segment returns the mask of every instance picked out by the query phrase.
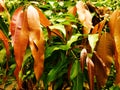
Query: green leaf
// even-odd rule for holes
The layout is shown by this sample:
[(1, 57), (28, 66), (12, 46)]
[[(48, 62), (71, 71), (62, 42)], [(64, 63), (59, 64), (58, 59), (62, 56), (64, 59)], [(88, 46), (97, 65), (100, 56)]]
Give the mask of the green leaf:
[(51, 56), (52, 53), (57, 50), (67, 50), (71, 48), (71, 44), (76, 41), (77, 41), (79, 36), (81, 36), (81, 34), (76, 34), (74, 35), (73, 35), (67, 43), (66, 45), (58, 45), (50, 46), (46, 47), (45, 56), (47, 59), (50, 55)]
[(63, 53), (61, 53), (61, 58), (60, 56), (61, 59), (54, 68), (49, 71), (47, 79), (48, 83), (56, 79), (61, 77), (63, 74), (67, 72), (66, 67), (67, 69), (67, 63), (68, 65), (66, 58), (65, 54), (64, 56)]
[(70, 79), (73, 80), (76, 76), (77, 78), (78, 72), (79, 74), (80, 64), (78, 60), (77, 60), (75, 60), (74, 64), (72, 66), (70, 73)]
[(78, 37), (82, 36), (82, 34), (77, 34), (73, 35), (67, 43), (68, 46), (70, 47), (72, 43), (78, 40)]
[(4, 62), (4, 58), (6, 54), (6, 51), (4, 47), (1, 51), (0, 49), (0, 63), (3, 63)]
[(70, 78), (72, 81), (73, 86), (72, 84), (72, 90), (83, 90), (83, 75), (82, 71), (80, 67), (80, 63), (79, 60), (75, 60), (75, 61), (71, 69), (70, 74)]
[(83, 90), (83, 74), (81, 73), (79, 73), (76, 78), (73, 79), (73, 83), (72, 90)]
[(92, 53), (93, 52), (97, 42), (99, 37), (98, 36), (100, 35), (96, 34), (89, 34), (88, 37), (89, 43), (92, 49)]

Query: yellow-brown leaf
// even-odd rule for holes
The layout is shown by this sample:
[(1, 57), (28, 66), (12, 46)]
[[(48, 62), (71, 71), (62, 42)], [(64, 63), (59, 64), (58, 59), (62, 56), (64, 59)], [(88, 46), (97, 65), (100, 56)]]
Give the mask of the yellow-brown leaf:
[(106, 71), (107, 73), (107, 69), (105, 64), (102, 60), (98, 55), (97, 52), (94, 52), (92, 58), (92, 62), (93, 60), (94, 66), (95, 74), (97, 82), (97, 85), (99, 89), (103, 86), (104, 86), (107, 80), (108, 75), (107, 75)]
[(13, 39), (12, 37), (13, 40), (14, 52), (16, 64), (16, 68), (14, 72), (16, 79), (17, 79), (19, 88), (20, 88), (22, 83), (20, 78), (19, 77), (19, 73), (21, 69), (24, 55), (28, 44), (28, 35), (29, 33), (28, 32), (26, 16), (22, 9), (21, 8), (18, 12), (16, 19), (15, 17), (16, 21), (15, 19), (16, 22), (16, 26), (15, 23), (14, 21), (10, 21), (13, 22), (14, 22), (13, 27), (11, 25), (13, 32), (12, 31), (13, 35), (12, 33), (13, 37), (12, 35)]
[(107, 75), (109, 74), (111, 65), (113, 62), (113, 57), (115, 48), (114, 45), (114, 41), (112, 37), (109, 33), (105, 32), (101, 37), (97, 45), (96, 50), (97, 53), (102, 60), (105, 64), (106, 65), (108, 70)]
[(101, 33), (101, 31), (102, 31), (104, 26), (105, 26), (106, 19), (103, 20), (97, 24), (95, 26), (93, 30), (92, 29), (92, 34)]
[(84, 27), (84, 33), (86, 34), (90, 33), (91, 28), (93, 27), (92, 24), (92, 16), (88, 9), (85, 8), (87, 8), (83, 2), (81, 1), (79, 1), (76, 5), (77, 10), (78, 18), (83, 25)]
[(34, 60), (34, 72), (37, 80), (39, 80), (39, 79), (42, 74), (44, 66), (44, 38), (41, 27), (40, 26), (40, 21), (39, 21), (41, 17), (39, 17), (39, 13), (38, 12), (33, 6), (29, 6), (27, 10), (27, 17), (29, 28), (29, 38), (30, 46)]
[(40, 23), (44, 26), (46, 27), (51, 25), (51, 23), (42, 12), (40, 9), (36, 7), (37, 12), (38, 11), (40, 19)]
[(117, 73), (116, 71), (116, 77), (115, 84), (119, 85), (120, 87), (120, 9), (119, 11), (118, 9), (114, 11), (110, 18), (109, 25), (110, 31), (114, 39), (115, 43), (116, 50), (115, 51), (115, 61), (116, 69)]

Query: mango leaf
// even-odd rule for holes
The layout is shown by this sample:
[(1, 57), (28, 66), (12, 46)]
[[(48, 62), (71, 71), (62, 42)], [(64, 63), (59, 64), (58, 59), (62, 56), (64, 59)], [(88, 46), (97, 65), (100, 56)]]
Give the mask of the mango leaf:
[[(30, 5), (27, 9), (27, 19), (29, 27), (29, 40), (30, 46), (34, 60), (34, 71), (36, 79), (39, 80), (39, 79), (42, 74), (44, 66), (44, 49), (45, 51), (44, 44), (44, 36), (42, 30), (40, 26), (40, 22), (39, 20), (43, 17), (40, 17), (38, 12), (37, 9)], [(33, 21), (34, 19), (34, 23)]]
[(73, 35), (67, 43), (66, 45), (58, 45), (50, 46), (46, 47), (45, 56), (47, 59), (54, 51), (59, 50), (67, 50), (71, 48), (71, 44), (76, 41), (77, 41), (78, 37), (82, 36), (80, 35), (82, 34), (77, 34)]
[(73, 80), (76, 76), (77, 78), (77, 76), (79, 72), (80, 66), (79, 68), (80, 65), (78, 60), (75, 60), (75, 61), (72, 66), (70, 73), (70, 79)]
[(12, 39), (14, 48), (14, 52), (16, 64), (16, 68), (14, 72), (16, 79), (17, 79), (19, 88), (20, 88), (22, 83), (20, 78), (19, 77), (19, 73), (21, 69), (22, 65), (23, 59), (25, 52), (26, 49), (28, 44), (28, 30), (27, 25), (28, 27), (26, 17), (26, 13), (24, 13), (21, 7), (17, 9), (13, 15), (11, 22), (10, 27), (11, 34), (13, 38)]
[(97, 34), (89, 34), (88, 37), (89, 43), (92, 49), (92, 53), (93, 52), (95, 47), (98, 40), (98, 36), (100, 35)]
[[(63, 74), (67, 72), (67, 68), (66, 70), (68, 62), (67, 61), (66, 56), (62, 53), (61, 52), (60, 59), (61, 60), (57, 63), (58, 64), (54, 66), (56, 67), (52, 67), (54, 68), (50, 70), (48, 74), (47, 81), (48, 83), (57, 79), (63, 75)], [(61, 72), (61, 73), (60, 74), (60, 72)]]
[(92, 35), (93, 34), (99, 33), (100, 34), (103, 29), (104, 25), (105, 27), (106, 19), (103, 20), (97, 24), (95, 26), (92, 31)]
[(83, 72), (84, 68), (86, 60), (87, 55), (87, 51), (84, 47), (81, 51), (80, 56), (80, 65)]
[(87, 10), (85, 5), (82, 1), (78, 1), (80, 2), (77, 2), (76, 6), (77, 10), (78, 18), (82, 24), (85, 28), (83, 32), (85, 33), (83, 34), (87, 34), (90, 33), (91, 28), (93, 27), (92, 24), (92, 16), (88, 9)]
[(113, 62), (113, 57), (115, 48), (114, 45), (114, 41), (112, 37), (109, 33), (105, 32), (101, 37), (97, 45), (96, 50), (97, 53), (102, 60), (104, 62), (108, 69), (108, 73), (107, 71), (108, 75), (110, 73), (110, 69), (111, 65)]
[(8, 62), (10, 58), (10, 53), (8, 40), (7, 38), (1, 30), (0, 31), (0, 40), (2, 40), (4, 44), (6, 50), (7, 62), (6, 66), (6, 70), (8, 70)]
[(23, 8), (24, 7), (20, 7), (16, 9), (12, 16), (12, 18), (10, 24), (10, 31), (12, 38), (13, 39), (15, 32), (16, 25), (17, 19), (19, 16), (19, 15), (21, 12)]
[(116, 72), (116, 77), (115, 84), (120, 86), (120, 41), (119, 43), (120, 37), (119, 39), (120, 33), (120, 27), (119, 29), (120, 25), (119, 27), (120, 23), (120, 11), (118, 8), (117, 11), (116, 9), (110, 17), (109, 26), (111, 35), (113, 36), (115, 43), (115, 48), (116, 46), (115, 51), (115, 58)]
[(35, 7), (39, 14), (40, 19), (40, 23), (44, 26), (46, 26), (44, 27), (50, 26), (51, 23), (42, 12), (39, 8)]
[(75, 61), (72, 66), (70, 73), (70, 78), (72, 81), (73, 87), (72, 85), (72, 90), (83, 90), (83, 76), (82, 72), (80, 68), (80, 65), (79, 60), (75, 60)]
[(94, 64), (90, 58), (88, 56), (86, 59), (86, 62), (88, 70), (89, 82), (90, 86), (90, 90), (94, 90)]
[(103, 86), (104, 86), (106, 82), (108, 77), (107, 72), (107, 68), (105, 64), (102, 60), (98, 55), (97, 52), (94, 51), (92, 58), (92, 60), (94, 64), (95, 76), (96, 76), (97, 84), (99, 89)]

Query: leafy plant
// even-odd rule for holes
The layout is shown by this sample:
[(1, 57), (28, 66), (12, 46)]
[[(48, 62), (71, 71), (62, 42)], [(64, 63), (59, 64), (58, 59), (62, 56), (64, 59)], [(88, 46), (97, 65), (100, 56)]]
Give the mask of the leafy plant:
[[(51, 90), (82, 90), (86, 89), (90, 90), (103, 89), (119, 89), (119, 82), (120, 84), (119, 75), (120, 72), (119, 67), (120, 62), (119, 59), (120, 54), (119, 49), (119, 19), (120, 13), (119, 9), (115, 9), (120, 6), (118, 1), (112, 1), (108, 0), (102, 1), (91, 1), (87, 2), (86, 0), (82, 1), (77, 1), (71, 0), (67, 1), (59, 0), (41, 0), (36, 1), (20, 0), (1, 0), (0, 3), (0, 30), (0, 38), (4, 43), (0, 42), (0, 66), (1, 64), (0, 71), (0, 82), (2, 89), (5, 89), (11, 85), (11, 89), (15, 89), (36, 90), (40, 89)], [(6, 77), (3, 76), (6, 75)]]

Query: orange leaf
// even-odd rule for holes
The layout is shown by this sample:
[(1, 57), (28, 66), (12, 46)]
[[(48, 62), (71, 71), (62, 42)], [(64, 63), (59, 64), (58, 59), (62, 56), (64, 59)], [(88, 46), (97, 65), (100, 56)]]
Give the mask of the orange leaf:
[(105, 85), (105, 84), (107, 80), (108, 75), (107, 75), (106, 71), (107, 73), (107, 69), (105, 64), (102, 60), (95, 51), (93, 54), (92, 60), (94, 64), (95, 75), (96, 77), (98, 88), (100, 88)]
[(112, 35), (114, 39), (115, 43), (116, 50), (115, 51), (115, 58), (116, 72), (117, 70), (116, 75), (116, 79), (115, 84), (119, 85), (120, 87), (120, 10), (117, 9), (117, 11), (116, 9), (110, 17), (109, 25), (110, 31), (110, 32)]
[(12, 19), (10, 23), (10, 32), (13, 38), (15, 31), (17, 19), (19, 15), (20, 14), (22, 9), (24, 8), (22, 7), (20, 7), (16, 9), (12, 16)]
[(73, 33), (73, 29), (71, 24), (67, 25), (65, 25), (66, 33), (66, 40), (69, 40), (71, 37)]
[(109, 33), (105, 32), (101, 37), (97, 45), (96, 50), (97, 53), (102, 60), (104, 62), (108, 69), (108, 72), (107, 72), (109, 75), (111, 65), (113, 62), (113, 57), (115, 48), (114, 47), (114, 41), (112, 37)]
[(68, 14), (69, 13), (75, 16), (77, 11), (77, 9), (74, 5), (74, 7), (72, 7), (68, 10)]
[(44, 46), (44, 38), (42, 30), (40, 26), (40, 21), (38, 20), (42, 18), (38, 16), (40, 15), (39, 14), (37, 10), (33, 6), (29, 6), (27, 10), (27, 18), (30, 32), (29, 30), (29, 38), (30, 46), (34, 60), (34, 72), (37, 80), (39, 80), (39, 79), (42, 74), (44, 66), (44, 49), (45, 51)]
[(8, 39), (7, 38), (1, 30), (0, 31), (0, 39), (3, 41), (6, 51), (7, 56), (6, 54), (7, 58), (6, 70), (8, 70), (8, 60), (10, 59), (10, 55), (9, 46)]
[(88, 9), (85, 8), (87, 8), (83, 2), (81, 1), (79, 1), (76, 5), (77, 10), (78, 18), (83, 25), (84, 27), (84, 33), (87, 34), (88, 34), (93, 26), (92, 25), (92, 16)]
[(93, 30), (92, 29), (92, 34), (101, 33), (101, 31), (102, 31), (104, 26), (105, 26), (106, 19), (103, 20), (96, 25), (95, 26)]
[(88, 70), (88, 74), (90, 83), (90, 90), (94, 90), (94, 64), (90, 58), (88, 57), (87, 56), (86, 62)]
[(40, 21), (40, 23), (44, 26), (46, 27), (51, 25), (51, 23), (42, 12), (39, 8), (36, 7), (37, 12), (38, 11), (40, 19), (39, 17)]
[[(18, 77), (19, 75), (19, 73), (21, 69), (24, 55), (28, 44), (28, 35), (29, 33), (28, 32), (26, 16), (22, 9), (20, 9), (18, 13), (19, 13), (17, 16), (16, 20), (16, 24), (13, 28), (12, 26), (12, 30), (14, 30), (14, 34), (11, 35), (13, 35), (12, 38), (13, 36), (12, 40), (13, 38), (14, 52), (16, 64), (16, 68), (14, 72), (15, 75), (18, 82), (19, 87), (21, 87), (21, 83), (22, 83), (20, 78)], [(13, 22), (15, 21), (10, 21)], [(14, 15), (13, 16), (14, 18)]]

